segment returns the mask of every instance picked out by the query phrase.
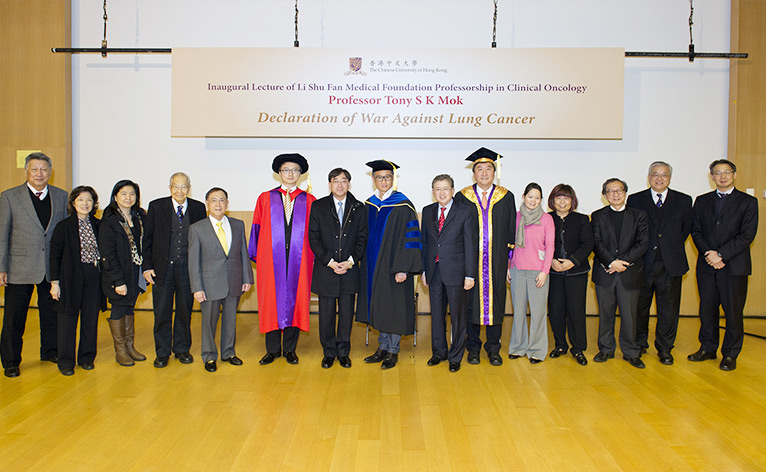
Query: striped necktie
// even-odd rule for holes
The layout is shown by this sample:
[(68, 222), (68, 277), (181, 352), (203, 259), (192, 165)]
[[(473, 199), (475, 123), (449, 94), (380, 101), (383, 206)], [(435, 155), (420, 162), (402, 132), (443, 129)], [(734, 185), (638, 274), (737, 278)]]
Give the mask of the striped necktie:
[(658, 193), (656, 194), (658, 198), (656, 203), (656, 207), (659, 208), (660, 208), (663, 206), (662, 195), (661, 193)]
[(179, 220), (180, 223), (183, 219), (183, 207), (180, 205), (177, 206), (177, 211), (176, 213)]
[(343, 224), (343, 202), (338, 202), (338, 209), (337, 213), (340, 224), (341, 228)]
[(293, 210), (293, 200), (290, 195), (287, 191), (283, 195), (283, 202), (285, 214), (285, 220), (288, 224), (290, 223)]

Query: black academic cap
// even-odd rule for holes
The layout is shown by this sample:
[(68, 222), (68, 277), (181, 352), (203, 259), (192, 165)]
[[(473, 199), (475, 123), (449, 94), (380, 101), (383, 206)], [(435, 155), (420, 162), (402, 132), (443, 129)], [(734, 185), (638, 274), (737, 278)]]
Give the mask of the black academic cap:
[(474, 152), (469, 156), (465, 159), (468, 161), (474, 162), (474, 164), (485, 162), (490, 162), (494, 163), (503, 157), (497, 153), (484, 147), (482, 147)]
[(279, 169), (284, 163), (289, 162), (294, 163), (300, 166), (302, 175), (304, 174), (309, 170), (309, 165), (306, 159), (302, 155), (295, 153), (289, 154), (283, 154), (276, 156), (272, 164), (272, 169), (275, 173), (279, 173)]
[(372, 168), (373, 173), (378, 171), (387, 170), (393, 171), (399, 168), (399, 166), (391, 161), (383, 160), (375, 160), (365, 163), (368, 167)]

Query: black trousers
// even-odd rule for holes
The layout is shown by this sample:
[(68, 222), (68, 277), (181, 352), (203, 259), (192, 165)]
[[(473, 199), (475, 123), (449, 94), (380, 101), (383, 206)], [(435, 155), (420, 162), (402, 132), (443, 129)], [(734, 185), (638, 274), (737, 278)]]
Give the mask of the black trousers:
[(697, 280), (700, 300), (699, 311), (701, 325), (699, 335), (699, 339), (702, 349), (708, 352), (717, 352), (719, 344), (719, 326), (720, 314), (719, 307), (723, 308), (726, 321), (726, 328), (721, 350), (721, 355), (736, 358), (741, 351), (744, 337), (743, 311), (747, 294), (748, 275), (731, 275), (726, 268), (717, 270), (713, 274), (697, 272)]
[(668, 274), (662, 261), (655, 261), (652, 266), (646, 269), (646, 282), (640, 293), (636, 317), (637, 323), (636, 342), (640, 348), (648, 348), (649, 317), (652, 299), (656, 297), (657, 322), (656, 324), (654, 345), (658, 352), (669, 352), (673, 349), (677, 333), (679, 319), (681, 296), (682, 277), (672, 277)]
[(283, 330), (278, 329), (266, 333), (265, 336), (266, 349), (268, 353), (279, 354), (283, 352), (295, 352), (300, 332), (299, 328), (295, 327), (287, 327)]
[(354, 312), (355, 294), (340, 294), (340, 297), (327, 296), (319, 295), (319, 313), (318, 317), (319, 323), (319, 336), (323, 351), (325, 357), (341, 357), (348, 356), (350, 351), (350, 338)]
[(620, 321), (619, 340), (623, 356), (627, 358), (636, 358), (640, 356), (640, 350), (636, 342), (636, 313), (640, 289), (631, 289), (625, 288), (619, 274), (611, 281), (610, 286), (595, 285), (599, 311), (599, 331), (598, 344), (599, 350), (608, 354), (614, 354), (616, 347), (614, 331), (615, 331), (616, 310), (619, 306)]
[[(434, 272), (429, 281), (429, 287), (431, 314), (431, 340), (433, 356), (440, 359), (446, 359), (450, 362), (461, 362), (465, 351), (466, 341), (467, 308), (468, 294), (462, 286), (448, 286), (443, 283), (439, 263), (436, 263)], [(450, 315), (452, 326), (452, 341), (449, 351), (446, 336), (446, 318), (447, 304), (450, 308)]]
[[(166, 273), (163, 281), (157, 281), (153, 288), (154, 334), (156, 353), (157, 357), (169, 357), (171, 353), (189, 353), (191, 346), (191, 331), (190, 326), (193, 301), (188, 272), (188, 260), (183, 258), (168, 262)], [(175, 319), (173, 315), (174, 297), (175, 299)]]
[(586, 296), (588, 280), (588, 273), (570, 276), (557, 274), (551, 271), (549, 278), (549, 295), (548, 302), (549, 320), (555, 341), (555, 347), (566, 350), (569, 348), (566, 338), (567, 330), (571, 347), (571, 354), (583, 353), (587, 348), (586, 307)]
[(44, 280), (37, 284), (8, 284), (5, 288), (5, 306), (2, 331), (0, 335), (0, 355), (3, 367), (18, 367), (21, 362), (21, 357), (23, 338), (31, 296), (37, 286), (38, 303), (40, 324), (40, 356), (44, 359), (57, 355), (57, 319), (50, 293), (50, 283)]
[[(91, 363), (95, 360), (97, 347), (97, 333), (99, 309), (101, 294), (101, 273), (93, 264), (83, 264), (83, 277), (82, 286), (77, 289), (82, 291), (82, 302), (79, 312), (70, 313), (58, 312), (58, 369), (69, 369), (74, 368), (75, 364)], [(76, 341), (78, 318), (80, 323), (80, 339), (76, 357), (75, 356)]]
[[(486, 326), (486, 334), (487, 340), (484, 344), (484, 348), (488, 354), (491, 353), (498, 353), (501, 347), (502, 323), (497, 323), (499, 324)], [(482, 342), (480, 336), (482, 325), (473, 323), (467, 323), (467, 332), (466, 349), (470, 352), (477, 352), (481, 350), (482, 346)]]

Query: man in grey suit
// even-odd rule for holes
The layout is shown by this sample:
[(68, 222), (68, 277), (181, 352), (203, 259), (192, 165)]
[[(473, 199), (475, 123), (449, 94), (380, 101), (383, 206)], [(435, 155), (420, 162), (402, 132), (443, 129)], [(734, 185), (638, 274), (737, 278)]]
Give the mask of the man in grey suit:
[(189, 229), (189, 273), (191, 289), (196, 300), (200, 302), (202, 315), (201, 332), (201, 353), (206, 371), (214, 373), (217, 369), (216, 362), (218, 354), (215, 344), (215, 335), (219, 316), (221, 312), (221, 360), (236, 366), (242, 365), (242, 360), (237, 357), (235, 351), (236, 316), (238, 304), (242, 293), (249, 291), (254, 280), (245, 237), (245, 227), (242, 220), (226, 217), (225, 213), (228, 207), (228, 194), (224, 189), (215, 187), (207, 192), (206, 201), (209, 217), (192, 224)]
[(40, 152), (28, 154), (25, 160), (26, 183), (0, 193), (0, 286), (5, 286), (5, 306), (2, 331), (0, 335), (0, 354), (6, 377), (19, 377), (20, 368), (23, 337), (32, 291), (37, 288), (41, 335), (40, 355), (42, 360), (57, 362), (57, 321), (50, 292), (50, 279), (49, 262), (50, 242), (54, 228), (66, 215), (68, 193), (64, 190), (48, 185), (52, 170), (51, 158)]

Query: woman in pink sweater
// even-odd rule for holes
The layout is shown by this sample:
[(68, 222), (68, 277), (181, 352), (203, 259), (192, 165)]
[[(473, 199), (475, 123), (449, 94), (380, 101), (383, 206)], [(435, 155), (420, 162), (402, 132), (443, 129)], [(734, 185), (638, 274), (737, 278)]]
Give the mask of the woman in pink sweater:
[[(549, 286), (548, 279), (555, 248), (555, 226), (551, 215), (544, 212), (541, 205), (542, 189), (537, 183), (529, 183), (525, 189), (523, 196), (523, 202), (516, 216), (516, 242), (510, 261), (507, 278), (510, 283), (514, 316), (508, 358), (515, 359), (526, 355), (533, 365), (544, 361), (548, 348), (546, 311)], [(526, 320), (527, 305), (530, 313), (530, 326), (528, 332)]]

